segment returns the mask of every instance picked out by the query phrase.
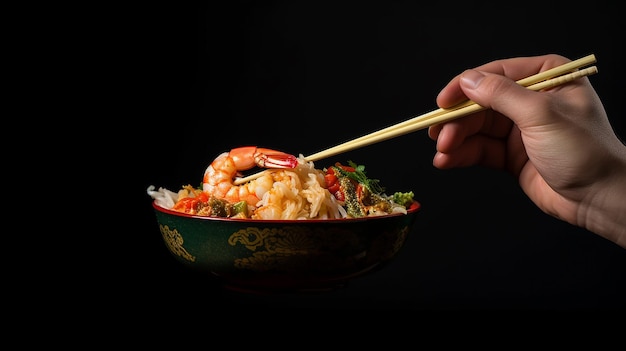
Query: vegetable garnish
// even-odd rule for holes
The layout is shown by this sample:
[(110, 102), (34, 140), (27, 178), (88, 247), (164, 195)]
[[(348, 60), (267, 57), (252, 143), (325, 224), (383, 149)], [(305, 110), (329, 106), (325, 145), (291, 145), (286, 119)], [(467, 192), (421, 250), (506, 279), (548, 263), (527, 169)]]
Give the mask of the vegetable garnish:
[(406, 213), (406, 209), (413, 203), (413, 192), (397, 192), (391, 196), (383, 195), (384, 189), (380, 184), (378, 179), (369, 178), (366, 174), (364, 165), (358, 165), (352, 161), (348, 161), (348, 167), (338, 162), (333, 166), (324, 169), (326, 185), (330, 193), (344, 206), (349, 217), (356, 218), (389, 213), (396, 212)]
[(380, 186), (380, 181), (377, 179), (372, 179), (368, 178), (366, 174), (364, 165), (358, 165), (352, 161), (348, 161), (348, 166), (341, 165), (340, 163), (336, 163), (334, 167), (336, 171), (340, 173), (341, 176), (347, 177), (361, 184), (367, 188), (371, 192), (377, 194), (384, 192), (384, 187)]

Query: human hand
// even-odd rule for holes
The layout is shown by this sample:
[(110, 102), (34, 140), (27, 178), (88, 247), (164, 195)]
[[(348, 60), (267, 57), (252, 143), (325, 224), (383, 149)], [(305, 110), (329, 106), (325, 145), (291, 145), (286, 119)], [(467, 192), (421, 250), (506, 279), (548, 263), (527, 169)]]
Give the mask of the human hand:
[(433, 166), (442, 169), (477, 165), (506, 170), (516, 176), (522, 189), (536, 205), (546, 213), (575, 225), (586, 228), (626, 248), (626, 184), (626, 147), (614, 132), (598, 95), (587, 77), (541, 92), (536, 92), (518, 85), (515, 81), (571, 61), (564, 56), (552, 55), (514, 58), (494, 61), (464, 72), (450, 81), (437, 97), (439, 107), (448, 108), (468, 98), (488, 109), (475, 114), (429, 128), (429, 137), (437, 141), (437, 151), (433, 159)]

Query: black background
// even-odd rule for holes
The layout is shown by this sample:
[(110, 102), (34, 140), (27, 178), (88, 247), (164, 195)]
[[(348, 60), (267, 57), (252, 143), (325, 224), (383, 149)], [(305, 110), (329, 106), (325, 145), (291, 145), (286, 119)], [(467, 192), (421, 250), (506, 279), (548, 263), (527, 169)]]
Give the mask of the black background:
[(125, 273), (117, 276), (119, 293), (140, 304), (155, 298), (190, 309), (399, 309), (434, 310), (475, 309), (624, 309), (626, 298), (626, 251), (611, 242), (543, 214), (524, 195), (513, 178), (502, 172), (477, 168), (440, 171), (431, 165), (435, 145), (424, 130), (316, 162), (318, 168), (336, 161), (352, 160), (365, 165), (369, 176), (380, 179), (387, 190), (413, 190), (423, 207), (417, 222), (399, 256), (384, 269), (355, 280), (340, 290), (320, 294), (261, 296), (230, 293), (173, 260), (161, 238), (146, 190), (149, 185), (174, 189), (184, 184), (199, 182), (206, 166), (218, 153), (240, 145), (258, 145), (306, 155), (434, 109), (437, 92), (461, 70), (501, 58), (556, 53), (575, 59), (594, 53), (600, 73), (589, 78), (601, 96), (618, 136), (626, 137), (621, 68), (624, 37), (618, 10), (591, 4), (584, 8), (557, 6), (550, 10), (526, 1), (493, 7), (479, 4), (425, 4), (415, 1), (388, 1), (360, 3), (264, 2), (230, 1), (226, 4), (149, 6), (139, 9), (126, 40), (130, 73), (123, 87), (131, 104), (130, 114), (142, 121), (124, 155), (132, 160), (120, 177), (126, 179), (123, 198), (130, 197), (129, 220), (134, 225), (116, 247)]

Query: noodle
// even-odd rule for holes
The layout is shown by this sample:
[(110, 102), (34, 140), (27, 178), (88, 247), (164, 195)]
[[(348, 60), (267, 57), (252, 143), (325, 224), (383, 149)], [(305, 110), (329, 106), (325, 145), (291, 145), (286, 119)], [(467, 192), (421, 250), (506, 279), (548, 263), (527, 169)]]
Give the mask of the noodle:
[[(344, 200), (340, 201), (329, 191), (326, 177), (326, 170), (315, 169), (313, 162), (307, 161), (300, 154), (297, 166), (292, 169), (272, 169), (262, 177), (240, 186), (246, 186), (253, 190), (257, 195), (258, 202), (254, 205), (241, 205), (248, 210), (242, 212), (232, 209), (238, 204), (231, 204), (224, 199), (210, 198), (200, 189), (195, 189), (188, 185), (183, 187), (177, 193), (161, 187), (157, 191), (153, 185), (148, 187), (147, 192), (155, 201), (158, 206), (168, 209), (200, 215), (217, 216), (229, 216), (233, 213), (239, 218), (245, 218), (269, 220), (274, 219), (290, 220), (329, 219), (347, 218), (354, 216), (345, 206)], [(406, 207), (400, 205), (393, 202), (390, 197), (376, 193), (372, 194), (370, 190), (364, 189), (364, 195), (351, 194), (350, 205), (354, 206), (358, 198), (357, 206), (363, 207), (363, 216), (373, 216), (394, 213), (407, 213)], [(358, 176), (365, 178), (362, 165), (358, 167)], [(368, 206), (361, 202), (361, 196), (367, 196)], [(177, 206), (184, 200), (186, 206)], [(403, 193), (410, 194), (412, 202), (412, 193)], [(347, 169), (352, 167), (343, 167)]]

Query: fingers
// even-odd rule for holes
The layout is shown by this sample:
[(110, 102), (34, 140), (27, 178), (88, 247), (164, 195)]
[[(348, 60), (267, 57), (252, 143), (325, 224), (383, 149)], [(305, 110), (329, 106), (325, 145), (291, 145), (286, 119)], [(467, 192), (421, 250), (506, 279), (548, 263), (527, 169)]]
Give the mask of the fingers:
[[(489, 167), (505, 168), (519, 171), (520, 166), (518, 161), (523, 162), (527, 158), (524, 148), (511, 148), (512, 145), (523, 145), (520, 133), (515, 125), (522, 129), (549, 124), (550, 115), (544, 112), (558, 107), (554, 106), (549, 93), (532, 91), (516, 83), (518, 80), (571, 61), (564, 57), (556, 55), (518, 58), (494, 61), (473, 69), (467, 70), (452, 79), (436, 98), (439, 107), (446, 108), (468, 99), (488, 109), (444, 124), (430, 127), (428, 135), (432, 139), (437, 141), (437, 152), (432, 163), (439, 168), (463, 167), (478, 164)], [(511, 159), (506, 162), (507, 150)]]
[[(550, 54), (548, 55), (529, 57), (520, 57), (493, 61), (475, 68), (475, 70), (487, 73), (491, 73), (507, 77), (512, 80), (516, 81), (571, 61), (562, 56)], [(459, 84), (462, 74), (460, 74), (452, 79), (440, 92), (436, 100), (438, 106), (442, 108), (447, 108), (466, 100), (468, 98)]]
[(486, 110), (479, 113), (443, 124), (431, 126), (428, 133), (430, 138), (437, 141), (437, 151), (444, 152), (451, 152), (455, 149), (462, 146), (464, 140), (468, 137), (479, 133), (490, 138), (507, 138), (511, 130), (513, 124), (511, 120), (491, 110)]
[(451, 80), (440, 92), (437, 97), (436, 100), (437, 105), (442, 108), (448, 108), (453, 106), (467, 99), (464, 93), (460, 88), (459, 84), (460, 74)]
[(487, 109), (476, 114), (458, 119), (440, 126), (432, 127), (429, 131), (429, 136), (437, 141), (437, 152), (433, 159), (433, 166), (440, 168), (466, 167), (473, 165), (479, 165), (487, 167), (510, 170), (520, 168), (510, 163), (526, 154), (522, 148), (519, 154), (506, 161), (508, 146), (514, 144), (521, 144), (519, 131), (513, 134), (514, 122), (529, 123), (533, 118), (540, 119), (541, 114), (533, 112), (543, 104), (536, 101), (543, 99), (539, 93), (526, 89), (505, 76), (473, 70), (467, 70), (459, 76), (458, 85), (466, 96)]
[(437, 152), (433, 159), (433, 165), (440, 169), (446, 169), (460, 167), (466, 167), (474, 165), (479, 165), (487, 167), (501, 169), (506, 166), (505, 161), (506, 140), (489, 138), (479, 134), (468, 138), (464, 142), (462, 147), (456, 148), (449, 152)]
[(483, 118), (481, 114), (466, 118), (467, 119), (434, 126), (429, 129), (429, 134), (433, 140), (436, 140), (436, 148), (438, 152), (445, 153), (450, 153), (462, 146), (466, 138), (476, 133), (476, 128), (482, 124)]
[(519, 57), (508, 59), (504, 59), (493, 61), (477, 67), (474, 69), (505, 76), (516, 81), (561, 65), (571, 61), (563, 56), (552, 54), (547, 55), (528, 57)]
[(459, 86), (468, 98), (478, 104), (507, 117), (521, 129), (525, 130), (532, 127), (538, 127), (552, 123), (553, 114), (545, 112), (557, 108), (550, 94), (564, 87), (558, 87), (552, 92), (541, 92), (533, 91), (522, 86), (505, 76), (474, 70), (467, 70), (460, 75)]

